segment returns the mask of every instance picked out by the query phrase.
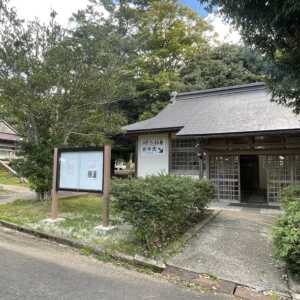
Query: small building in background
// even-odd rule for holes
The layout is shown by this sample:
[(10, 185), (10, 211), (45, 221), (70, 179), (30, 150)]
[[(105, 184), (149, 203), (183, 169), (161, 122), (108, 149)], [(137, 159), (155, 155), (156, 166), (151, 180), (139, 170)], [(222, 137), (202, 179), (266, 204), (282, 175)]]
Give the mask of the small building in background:
[(6, 121), (2, 120), (0, 120), (0, 160), (10, 161), (16, 157), (16, 148), (17, 144), (20, 139), (20, 138), (14, 128), (7, 123)]
[(295, 183), (300, 183), (300, 118), (289, 108), (271, 101), (271, 94), (263, 83), (250, 84), (177, 94), (176, 98), (156, 116), (150, 119), (130, 125), (125, 128), (127, 134), (136, 140), (137, 162), (137, 176), (141, 177), (162, 173), (211, 179), (216, 188), (216, 199), (220, 201), (278, 204), (280, 193), (283, 187)]

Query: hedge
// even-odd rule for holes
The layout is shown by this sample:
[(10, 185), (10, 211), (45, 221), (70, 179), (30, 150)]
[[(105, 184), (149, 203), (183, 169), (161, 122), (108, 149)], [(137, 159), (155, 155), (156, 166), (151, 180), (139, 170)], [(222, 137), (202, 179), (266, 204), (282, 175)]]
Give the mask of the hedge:
[(213, 186), (207, 181), (195, 179), (188, 177), (182, 177), (166, 175), (150, 176), (145, 178), (123, 179), (114, 180), (112, 186), (112, 194), (114, 198), (114, 207), (124, 220), (133, 226), (136, 237), (145, 247), (148, 251), (152, 252), (161, 248), (171, 240), (179, 233), (181, 233), (184, 226), (190, 216), (197, 211), (202, 211), (207, 205), (214, 194)]
[(273, 230), (273, 237), (275, 252), (276, 256), (280, 258), (286, 262), (289, 269), (295, 274), (300, 275), (300, 186), (290, 186), (282, 191), (282, 206), (284, 210), (284, 214), (278, 221)]

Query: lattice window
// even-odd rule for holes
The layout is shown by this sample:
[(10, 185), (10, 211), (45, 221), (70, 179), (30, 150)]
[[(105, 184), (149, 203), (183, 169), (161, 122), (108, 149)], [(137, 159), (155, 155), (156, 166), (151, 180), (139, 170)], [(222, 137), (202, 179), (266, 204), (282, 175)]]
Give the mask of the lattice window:
[(210, 169), (209, 173), (210, 179), (214, 184), (216, 188), (216, 198), (219, 200), (240, 201), (240, 181), (239, 156), (230, 156), (226, 155), (222, 156), (211, 155), (209, 158), (209, 169)]
[(292, 169), (291, 169), (294, 164), (292, 162), (294, 157), (287, 155), (269, 155), (265, 157), (265, 165), (267, 172), (267, 176), (268, 180), (267, 189), (268, 189), (267, 194), (268, 202), (275, 202), (279, 201), (280, 196), (282, 189), (292, 183), (293, 180), (292, 175)]
[(294, 160), (294, 179), (295, 183), (300, 184), (300, 155), (295, 155)]
[(181, 175), (199, 175), (199, 159), (197, 155), (197, 151), (196, 146), (199, 142), (195, 139), (177, 139), (172, 141), (171, 150), (171, 173)]

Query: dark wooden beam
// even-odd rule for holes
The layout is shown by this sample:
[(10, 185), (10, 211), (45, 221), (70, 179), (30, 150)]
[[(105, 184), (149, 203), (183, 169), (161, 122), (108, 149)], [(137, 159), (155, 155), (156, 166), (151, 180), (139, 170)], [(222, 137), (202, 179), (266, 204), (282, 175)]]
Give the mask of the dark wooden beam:
[(298, 145), (298, 148), (288, 149), (283, 149), (285, 148), (279, 149), (263, 149), (243, 150), (235, 150), (227, 151), (229, 150), (224, 151), (220, 150), (207, 149), (209, 154), (217, 154), (222, 155), (226, 154), (231, 155), (266, 155), (295, 154), (299, 154), (300, 152), (300, 148)]

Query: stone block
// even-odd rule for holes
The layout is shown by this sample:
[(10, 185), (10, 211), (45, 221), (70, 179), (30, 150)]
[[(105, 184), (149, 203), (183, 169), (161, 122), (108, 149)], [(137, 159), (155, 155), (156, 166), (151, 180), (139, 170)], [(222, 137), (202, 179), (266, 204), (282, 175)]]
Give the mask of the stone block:
[(252, 289), (245, 287), (240, 286), (236, 288), (234, 295), (240, 298), (250, 300), (272, 300), (277, 299), (279, 300), (284, 299), (288, 299), (288, 297), (283, 296), (279, 295), (275, 298), (276, 293), (272, 294), (266, 294), (260, 293)]

